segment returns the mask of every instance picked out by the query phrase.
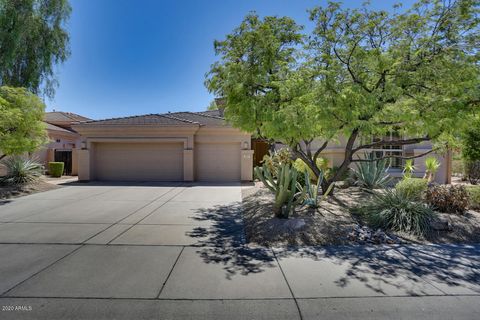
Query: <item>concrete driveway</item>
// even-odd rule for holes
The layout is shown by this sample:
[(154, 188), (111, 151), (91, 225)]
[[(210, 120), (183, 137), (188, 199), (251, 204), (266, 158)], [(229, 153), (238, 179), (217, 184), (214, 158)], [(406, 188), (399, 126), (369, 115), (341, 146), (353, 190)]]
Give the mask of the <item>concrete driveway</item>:
[(480, 245), (450, 246), (342, 247), (329, 248), (277, 249), (246, 246), (241, 215), (241, 185), (136, 184), (114, 185), (90, 184), (77, 184), (9, 201), (0, 205), (0, 319), (300, 319), (401, 318), (470, 319), (480, 311)]

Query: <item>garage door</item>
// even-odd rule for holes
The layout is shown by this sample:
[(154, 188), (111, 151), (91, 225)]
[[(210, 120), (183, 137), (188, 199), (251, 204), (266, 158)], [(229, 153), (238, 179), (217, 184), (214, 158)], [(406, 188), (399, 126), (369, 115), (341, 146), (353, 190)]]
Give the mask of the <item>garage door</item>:
[(196, 179), (199, 181), (240, 181), (241, 168), (240, 155), (240, 143), (196, 143), (195, 148)]
[(183, 181), (183, 143), (96, 143), (94, 149), (93, 164), (96, 180), (120, 181)]

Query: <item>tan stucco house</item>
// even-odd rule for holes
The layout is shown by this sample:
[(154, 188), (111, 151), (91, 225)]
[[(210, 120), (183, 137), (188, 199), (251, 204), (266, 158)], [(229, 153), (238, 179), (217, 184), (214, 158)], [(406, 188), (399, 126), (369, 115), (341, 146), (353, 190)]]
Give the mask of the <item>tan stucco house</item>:
[[(441, 184), (447, 184), (451, 183), (452, 164), (452, 156), (450, 152), (443, 154), (432, 152), (432, 144), (429, 142), (422, 142), (422, 143), (400, 146), (389, 145), (388, 143), (374, 149), (363, 149), (355, 154), (353, 158), (364, 157), (364, 153), (373, 154), (377, 159), (389, 155), (394, 155), (404, 157), (412, 157), (413, 162), (415, 169), (412, 176), (422, 178), (425, 174), (425, 158), (433, 156), (440, 162), (440, 166), (435, 175), (434, 182)], [(328, 160), (330, 166), (337, 167), (342, 164), (344, 157), (346, 142), (347, 138), (341, 137), (336, 141), (331, 142), (319, 155)], [(403, 171), (405, 160), (398, 158), (391, 158), (389, 161), (389, 172), (390, 176), (398, 178), (403, 177)], [(310, 146), (312, 153), (317, 151), (324, 141), (314, 140)], [(400, 138), (393, 133), (387, 136), (381, 138), (385, 141), (393, 141)], [(277, 150), (285, 146), (278, 142), (275, 146)], [(349, 167), (356, 168), (353, 162)], [(369, 138), (373, 142), (376, 138)], [(306, 149), (303, 143), (301, 148)]]
[(91, 119), (74, 113), (59, 111), (55, 111), (51, 112), (46, 112), (44, 119), (49, 140), (49, 143), (36, 152), (35, 155), (43, 165), (48, 169), (48, 162), (55, 161), (60, 161), (65, 163), (65, 174), (72, 175), (77, 175), (77, 157), (76, 150), (80, 145), (82, 140), (81, 135), (72, 128), (72, 124), (81, 121), (87, 121)]
[(253, 153), (250, 135), (232, 127), (225, 122), (220, 110), (202, 112), (181, 112), (161, 114), (152, 114), (111, 119), (82, 121), (72, 126), (85, 140), (78, 152), (78, 175), (80, 181), (99, 180), (114, 181), (252, 181), (252, 169)]

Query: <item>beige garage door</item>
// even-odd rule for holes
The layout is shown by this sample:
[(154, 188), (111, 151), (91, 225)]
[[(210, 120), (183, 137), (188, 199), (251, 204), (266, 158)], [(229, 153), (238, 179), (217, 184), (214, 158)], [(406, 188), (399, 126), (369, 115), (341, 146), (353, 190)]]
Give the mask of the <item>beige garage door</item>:
[(197, 143), (195, 147), (196, 180), (201, 181), (240, 181), (241, 168), (240, 155), (240, 143)]
[(119, 181), (183, 181), (183, 143), (96, 143), (94, 149), (93, 164), (96, 180)]

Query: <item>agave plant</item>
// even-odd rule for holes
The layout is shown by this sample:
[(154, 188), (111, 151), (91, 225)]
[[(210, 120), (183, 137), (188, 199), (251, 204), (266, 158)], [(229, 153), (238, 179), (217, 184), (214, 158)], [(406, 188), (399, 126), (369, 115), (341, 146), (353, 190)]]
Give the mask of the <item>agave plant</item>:
[(377, 160), (373, 159), (370, 155), (366, 153), (365, 156), (366, 161), (361, 161), (356, 165), (356, 169), (352, 169), (355, 180), (355, 184), (363, 188), (370, 189), (384, 188), (391, 180), (388, 171), (389, 167), (386, 159), (381, 159)]
[(38, 163), (36, 159), (27, 158), (20, 156), (14, 156), (6, 158), (1, 162), (5, 167), (7, 172), (5, 176), (1, 178), (1, 182), (5, 184), (11, 184), (16, 185), (25, 184), (36, 181), (42, 174), (44, 169), (42, 164)]
[(425, 164), (426, 170), (424, 178), (430, 183), (431, 182), (434, 180), (435, 174), (438, 170), (440, 166), (440, 162), (434, 157), (427, 157), (425, 161)]
[(324, 201), (334, 186), (333, 182), (325, 193), (319, 198), (319, 194), (320, 186), (323, 180), (323, 171), (320, 172), (320, 177), (315, 184), (311, 182), (308, 169), (304, 172), (305, 178), (305, 185), (303, 188), (305, 194), (305, 198), (302, 205), (306, 205), (312, 208), (318, 208), (320, 202)]
[(403, 168), (404, 178), (407, 179), (411, 178), (413, 173), (416, 169), (416, 168), (413, 164), (413, 160), (411, 159), (409, 159), (405, 161), (404, 170)]
[(305, 192), (297, 180), (298, 175), (298, 171), (289, 164), (284, 163), (277, 169), (278, 174), (276, 180), (273, 176), (267, 164), (265, 164), (261, 167), (256, 167), (254, 170), (257, 177), (262, 181), (265, 186), (275, 194), (274, 211), (276, 216), (280, 218), (288, 218), (290, 214), (297, 205), (303, 202), (305, 196)]

